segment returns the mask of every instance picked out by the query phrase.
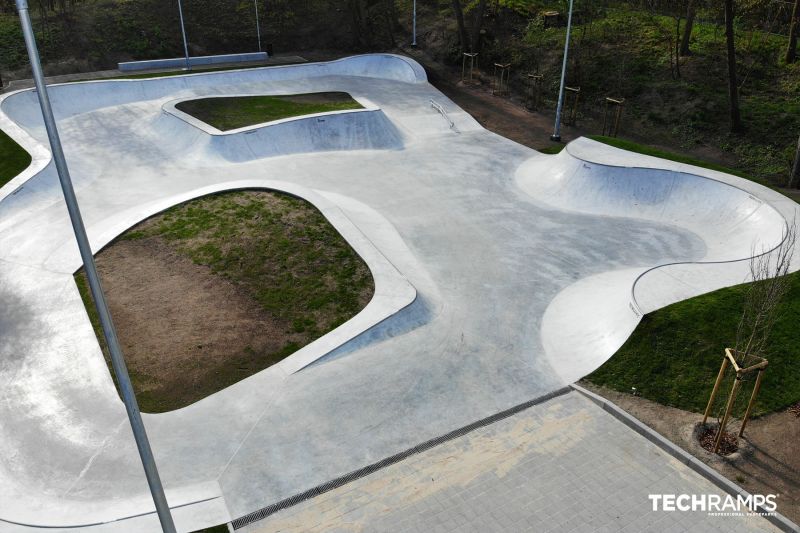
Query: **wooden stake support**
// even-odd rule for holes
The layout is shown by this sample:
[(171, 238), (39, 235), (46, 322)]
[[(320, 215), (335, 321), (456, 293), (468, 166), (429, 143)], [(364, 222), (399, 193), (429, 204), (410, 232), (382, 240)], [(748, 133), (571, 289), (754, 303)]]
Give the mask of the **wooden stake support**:
[(603, 126), (603, 135), (614, 137), (617, 137), (621, 120), (625, 100), (606, 97), (605, 102), (605, 108)]
[(494, 95), (507, 95), (509, 87), (508, 86), (510, 75), (510, 63), (494, 63), (494, 72), (493, 81), (494, 81), (492, 93)]
[(755, 385), (748, 404), (738, 435), (743, 436), (746, 425), (750, 417), (754, 403), (760, 390), (764, 371), (768, 365), (768, 361), (762, 357), (751, 355), (749, 357), (759, 362), (743, 368), (738, 365), (733, 349), (726, 348), (724, 357), (704, 414), (703, 424), (706, 424), (727, 368), (731, 366), (735, 373), (735, 380), (727, 401), (725, 411), (715, 440), (713, 452), (717, 453), (720, 447), (725, 428), (731, 416), (734, 402), (742, 383), (743, 377), (752, 372), (758, 372)]
[[(462, 72), (461, 81), (467, 83), (465, 82), (474, 83), (473, 75), (474, 73), (475, 59), (478, 55), (478, 53), (472, 53), (464, 52), (462, 59)], [(468, 57), (469, 59), (469, 70), (467, 75), (466, 67)]]
[(527, 73), (527, 79), (528, 85), (527, 90), (526, 107), (530, 110), (539, 110), (541, 103), (541, 95), (542, 91), (543, 75), (534, 73)]
[(565, 87), (565, 107), (571, 109), (563, 121), (563, 124), (571, 126), (575, 126), (577, 119), (580, 91), (580, 87)]

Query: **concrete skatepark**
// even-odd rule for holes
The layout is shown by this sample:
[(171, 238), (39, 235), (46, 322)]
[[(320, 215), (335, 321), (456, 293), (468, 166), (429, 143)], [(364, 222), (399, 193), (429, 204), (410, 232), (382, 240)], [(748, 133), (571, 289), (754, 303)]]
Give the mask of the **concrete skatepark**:
[[(50, 94), (90, 238), (96, 251), (142, 219), (187, 199), (233, 188), (266, 188), (286, 191), (313, 202), (367, 262), (376, 280), (376, 297), (360, 315), (277, 365), (186, 408), (144, 418), (167, 493), (181, 531), (227, 522), (489, 416), (558, 390), (597, 368), (619, 348), (645, 313), (686, 298), (747, 280), (750, 254), (778, 246), (797, 211), (795, 203), (772, 190), (734, 176), (626, 152), (581, 138), (557, 156), (544, 155), (487, 131), (427, 82), (423, 68), (408, 58), (378, 53), (331, 62), (150, 79), (89, 82), (52, 86)], [(80, 260), (49, 153), (35, 92), (23, 89), (0, 99), (0, 127), (34, 156), (32, 166), (0, 190), (0, 328), (5, 342), (0, 346), (0, 531), (29, 531), (40, 528), (106, 531), (158, 530), (153, 507), (125, 413), (72, 278)], [(322, 91), (348, 91), (365, 109), (310, 116), (226, 132), (213, 131), (175, 111), (177, 100), (218, 95), (285, 94)]]

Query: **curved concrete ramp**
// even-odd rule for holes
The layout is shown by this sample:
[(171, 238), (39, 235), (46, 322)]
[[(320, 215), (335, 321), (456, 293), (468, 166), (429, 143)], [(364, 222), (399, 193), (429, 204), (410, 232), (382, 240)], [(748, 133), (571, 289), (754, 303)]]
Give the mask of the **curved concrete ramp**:
[[(51, 96), (92, 246), (96, 251), (128, 227), (170, 205), (204, 193), (243, 187), (276, 187), (311, 199), (364, 257), (382, 283), (380, 299), (352, 321), (279, 364), (181, 410), (144, 417), (163, 480), (182, 532), (240, 517), (558, 389), (601, 365), (631, 333), (643, 313), (689, 296), (743, 281), (751, 246), (775, 246), (798, 205), (767, 189), (732, 176), (624, 152), (581, 138), (559, 156), (546, 156), (489, 132), (426, 81), (422, 67), (405, 57), (377, 54), (318, 64), (197, 74), (148, 80), (86, 82), (52, 87)], [(35, 95), (29, 89), (0, 97), (0, 126), (35, 156), (32, 166), (0, 190), (0, 488), (0, 532), (74, 528), (92, 531), (157, 531), (157, 522), (126, 417), (71, 275), (80, 263), (47, 146)], [(218, 95), (286, 94), (341, 90), (372, 106), (368, 110), (261, 125), (221, 137), (163, 111), (171, 100)]]
[(717, 172), (614, 149), (600, 143), (582, 138), (572, 143), (555, 158), (534, 158), (519, 167), (516, 176), (517, 184), (531, 196), (555, 208), (604, 216), (622, 216), (672, 225), (686, 229), (701, 240), (705, 248), (702, 254), (689, 261), (671, 262), (597, 274), (568, 287), (556, 296), (545, 311), (542, 324), (542, 341), (550, 362), (567, 382), (578, 380), (599, 366), (625, 342), (643, 315), (672, 303), (723, 287), (746, 282), (750, 276), (749, 259), (752, 254), (769, 252), (784, 240), (795, 206), (783, 196), (752, 182)]
[(149, 126), (150, 131), (157, 132), (164, 140), (171, 139), (171, 150), (185, 153), (204, 160), (221, 162), (240, 162), (289, 154), (349, 150), (401, 149), (403, 145), (403, 135), (378, 107), (362, 98), (363, 109), (320, 113), (289, 118), (223, 132), (177, 109), (175, 105), (187, 99), (172, 100), (163, 105), (163, 112)]

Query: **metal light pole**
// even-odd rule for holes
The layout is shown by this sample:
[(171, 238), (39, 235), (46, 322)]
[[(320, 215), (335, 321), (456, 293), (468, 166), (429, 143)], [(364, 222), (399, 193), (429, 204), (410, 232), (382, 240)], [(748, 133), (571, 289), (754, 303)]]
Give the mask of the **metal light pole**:
[(30, 61), (44, 123), (61, 186), (91, 291), (100, 320), (132, 429), (161, 525), (164, 533), (175, 533), (175, 528), (145, 429), (101, 285), (63, 151), (45, 83), (29, 12), (28, 0), (15, 0)]
[(258, 44), (258, 52), (262, 52), (262, 42), (261, 38), (259, 18), (258, 5), (258, 0), (254, 0), (255, 14), (256, 25)]
[(177, 0), (181, 28), (183, 40), (185, 55), (185, 70), (191, 70), (190, 60), (189, 56), (188, 45), (185, 28), (181, 0)]
[(550, 137), (551, 141), (559, 142), (561, 141), (560, 130), (561, 116), (565, 92), (565, 80), (568, 57), (571, 28), (571, 24), (573, 9), (573, 0), (570, 0), (565, 44), (560, 85), (559, 96), (556, 113), (554, 130), (554, 134)]
[(416, 0), (413, 0), (413, 16), (412, 29), (413, 27), (412, 34), (412, 47), (417, 47), (417, 12), (416, 7), (417, 3)]

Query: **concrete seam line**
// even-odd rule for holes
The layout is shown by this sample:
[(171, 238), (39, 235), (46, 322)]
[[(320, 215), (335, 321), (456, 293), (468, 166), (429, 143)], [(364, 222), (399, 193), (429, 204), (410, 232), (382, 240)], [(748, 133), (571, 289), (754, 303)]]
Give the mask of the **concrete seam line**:
[(354, 471), (282, 500), (242, 516), (231, 521), (232, 528), (236, 530), (263, 519), (279, 511), (297, 504), (366, 476), (391, 465), (467, 434), (475, 430), (500, 421), (542, 403), (571, 392), (570, 387), (566, 386), (505, 410), (499, 412), (432, 439)]
[[(580, 393), (598, 405), (613, 416), (670, 455), (678, 460), (725, 492), (735, 497), (739, 495), (747, 496), (749, 493), (698, 459), (628, 413), (609, 400), (574, 383), (569, 387)], [(778, 513), (762, 515), (764, 518), (783, 531), (788, 532), (800, 532), (800, 527), (789, 519)]]

